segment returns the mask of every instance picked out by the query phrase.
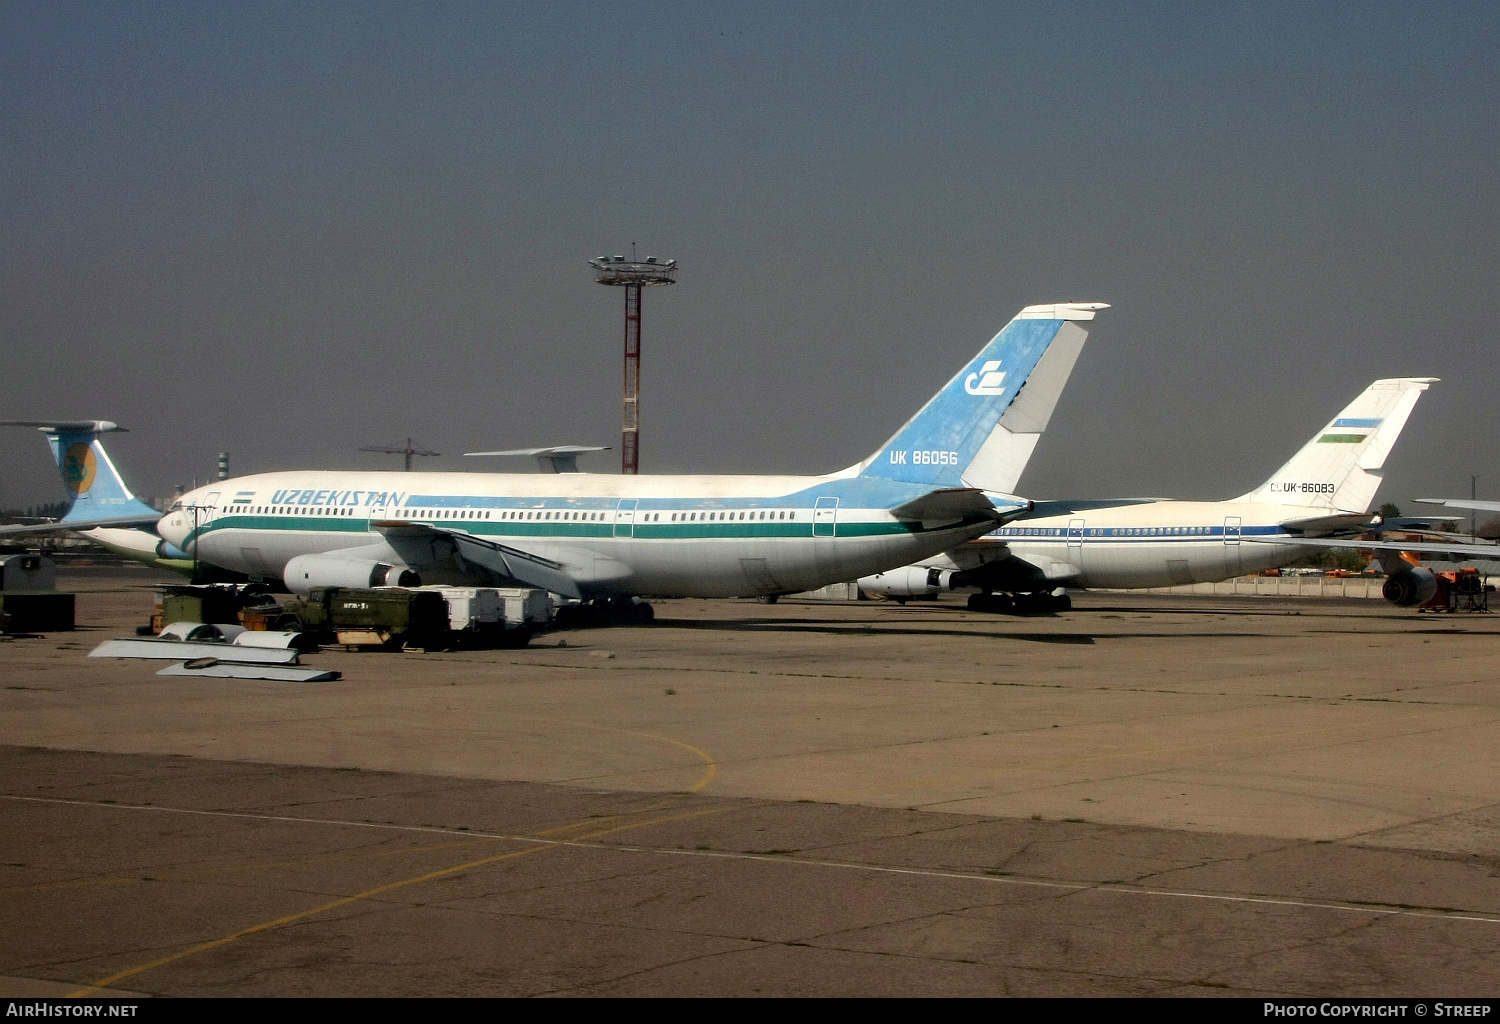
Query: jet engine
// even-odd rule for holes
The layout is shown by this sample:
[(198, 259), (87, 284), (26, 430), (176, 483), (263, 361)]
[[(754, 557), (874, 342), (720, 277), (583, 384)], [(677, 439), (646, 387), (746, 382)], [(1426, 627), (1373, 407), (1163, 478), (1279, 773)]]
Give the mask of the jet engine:
[(1382, 595), (1388, 601), (1400, 607), (1424, 606), (1436, 597), (1439, 589), (1439, 580), (1436, 574), (1429, 569), (1418, 566), (1389, 575), (1382, 587)]
[(950, 588), (954, 571), (916, 566), (907, 566), (886, 572), (858, 579), (858, 588), (868, 594), (886, 596), (899, 599), (913, 597), (933, 597)]
[(365, 589), (386, 586), (416, 587), (421, 585), (420, 575), (409, 568), (376, 561), (337, 557), (334, 553), (296, 556), (286, 564), (283, 574), (285, 585), (294, 593), (305, 594), (314, 587), (343, 587)]

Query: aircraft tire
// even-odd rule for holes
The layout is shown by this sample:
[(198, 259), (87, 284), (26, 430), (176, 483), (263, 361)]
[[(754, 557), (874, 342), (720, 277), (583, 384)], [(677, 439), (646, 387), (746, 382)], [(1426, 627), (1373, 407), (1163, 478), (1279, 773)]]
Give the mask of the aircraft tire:
[(1043, 614), (1052, 612), (1055, 608), (1051, 594), (1026, 593), (1016, 595), (1014, 610), (1016, 614), (1027, 615)]
[(981, 593), (970, 595), (967, 604), (968, 610), (997, 614), (1004, 614), (1012, 612), (1016, 607), (1016, 603), (1010, 595)]

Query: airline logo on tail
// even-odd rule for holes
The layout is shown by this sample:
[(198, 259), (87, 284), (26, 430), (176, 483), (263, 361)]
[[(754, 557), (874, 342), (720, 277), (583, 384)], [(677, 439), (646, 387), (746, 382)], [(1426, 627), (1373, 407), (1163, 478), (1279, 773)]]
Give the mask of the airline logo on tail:
[(1001, 482), (1013, 483), (1043, 429), (1097, 311), (1107, 307), (1098, 303), (1066, 303), (1026, 306), (953, 376), (941, 390), (870, 458), (857, 468), (860, 475), (935, 486), (995, 488)]
[(68, 490), (75, 495), (85, 494), (93, 484), (97, 469), (97, 461), (89, 442), (79, 442), (71, 445), (66, 449), (62, 461), (62, 474)]
[(1363, 442), (1375, 428), (1379, 427), (1384, 420), (1380, 418), (1338, 418), (1327, 429), (1338, 431), (1322, 434), (1318, 439), (1318, 443), (1331, 443), (1358, 444)]
[(1004, 391), (1005, 372), (998, 372), (1001, 365), (1001, 360), (991, 360), (984, 363), (979, 372), (969, 374), (964, 384), (965, 391), (971, 395), (1001, 395)]

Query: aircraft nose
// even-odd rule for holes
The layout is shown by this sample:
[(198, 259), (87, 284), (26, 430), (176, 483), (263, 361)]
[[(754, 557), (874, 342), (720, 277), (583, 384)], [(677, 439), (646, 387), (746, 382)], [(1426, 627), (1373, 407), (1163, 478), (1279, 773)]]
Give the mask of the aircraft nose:
[(157, 528), (158, 535), (173, 545), (180, 548), (185, 539), (186, 531), (184, 517), (181, 512), (169, 512), (158, 521)]

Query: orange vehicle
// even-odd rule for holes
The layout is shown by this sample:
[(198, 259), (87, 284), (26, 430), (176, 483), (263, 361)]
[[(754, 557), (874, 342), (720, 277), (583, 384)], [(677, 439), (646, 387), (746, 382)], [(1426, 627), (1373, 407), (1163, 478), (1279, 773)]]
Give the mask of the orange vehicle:
[(1483, 576), (1475, 569), (1433, 570), (1422, 565), (1414, 553), (1402, 551), (1399, 559), (1409, 567), (1398, 572), (1390, 572), (1382, 589), (1384, 598), (1399, 606), (1436, 611), (1488, 611), (1488, 593), (1495, 588), (1485, 584)]

